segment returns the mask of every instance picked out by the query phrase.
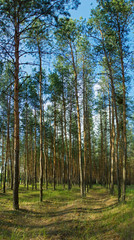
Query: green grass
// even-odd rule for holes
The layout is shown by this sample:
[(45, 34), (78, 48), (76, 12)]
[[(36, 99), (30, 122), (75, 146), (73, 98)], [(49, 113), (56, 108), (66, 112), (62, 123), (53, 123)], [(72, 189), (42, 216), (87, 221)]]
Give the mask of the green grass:
[(58, 186), (55, 192), (50, 185), (48, 191), (44, 190), (44, 195), (42, 204), (39, 201), (39, 191), (33, 190), (31, 188), (27, 190), (22, 186), (20, 186), (19, 194), (20, 202), (20, 211), (14, 211), (12, 207), (12, 190), (7, 189), (6, 195), (0, 192), (0, 240), (8, 239), (17, 240), (23, 239), (26, 240), (30, 239), (63, 240), (79, 240), (77, 239), (88, 240), (118, 239), (127, 240), (133, 240), (134, 238), (134, 186), (127, 187), (126, 202), (125, 204), (119, 203), (118, 205), (116, 193), (114, 196), (110, 196), (107, 190), (100, 186), (94, 186), (86, 196), (88, 197), (81, 199), (79, 189), (76, 185), (72, 190), (68, 191), (67, 189), (63, 190), (62, 186)]

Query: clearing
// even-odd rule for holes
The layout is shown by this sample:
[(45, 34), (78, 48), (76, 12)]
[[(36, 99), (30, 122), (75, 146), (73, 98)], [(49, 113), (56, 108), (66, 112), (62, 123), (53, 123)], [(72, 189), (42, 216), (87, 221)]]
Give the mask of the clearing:
[(108, 190), (100, 186), (93, 186), (85, 198), (81, 199), (78, 187), (73, 187), (71, 191), (63, 190), (61, 186), (57, 186), (57, 190), (53, 191), (51, 186), (46, 192), (44, 189), (44, 201), (39, 204), (39, 191), (33, 190), (27, 191), (24, 187), (20, 186), (20, 210), (15, 212), (12, 208), (12, 191), (8, 190), (6, 194), (0, 193), (0, 239), (21, 240), (19, 239), (30, 240), (34, 239), (43, 240), (96, 240), (134, 240), (134, 189), (132, 186), (127, 188), (127, 204), (118, 204), (116, 196), (110, 196)]

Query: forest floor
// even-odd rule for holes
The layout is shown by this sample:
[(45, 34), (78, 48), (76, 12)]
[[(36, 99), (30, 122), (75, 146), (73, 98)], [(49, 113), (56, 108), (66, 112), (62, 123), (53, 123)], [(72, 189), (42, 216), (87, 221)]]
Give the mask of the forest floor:
[(7, 190), (7, 194), (3, 194), (1, 190), (0, 195), (0, 239), (20, 240), (20, 239), (27, 240), (67, 240), (113, 240), (134, 240), (134, 187), (128, 187), (127, 190), (126, 204), (118, 204), (116, 196), (110, 196), (108, 190), (98, 186), (93, 186), (85, 198), (81, 198), (78, 187), (74, 187), (71, 191), (63, 190), (61, 186), (57, 186), (57, 190), (53, 191), (51, 187), (46, 192), (44, 189), (44, 199), (42, 203), (39, 202), (39, 192), (31, 189), (28, 191), (21, 186), (20, 189), (20, 210), (15, 212), (12, 208), (12, 194), (11, 190)]

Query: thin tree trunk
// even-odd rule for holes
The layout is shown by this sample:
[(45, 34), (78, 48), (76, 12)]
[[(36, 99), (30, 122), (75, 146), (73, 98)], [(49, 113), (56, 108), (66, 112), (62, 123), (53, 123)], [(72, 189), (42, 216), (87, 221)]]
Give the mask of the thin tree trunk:
[(43, 134), (42, 119), (42, 65), (41, 52), (40, 47), (38, 42), (38, 47), (39, 59), (39, 63), (40, 67), (39, 72), (39, 83), (40, 89), (39, 93), (40, 103), (40, 200), (42, 203), (43, 199), (43, 142), (42, 137), (43, 139), (43, 135), (42, 132)]
[(103, 173), (104, 169), (103, 171), (104, 164), (103, 161), (104, 163), (104, 157), (103, 142), (103, 130), (102, 115), (102, 110), (100, 110), (100, 122), (101, 136), (101, 155), (99, 169), (100, 167), (100, 183), (103, 184), (103, 179), (104, 175), (103, 177)]
[[(9, 130), (10, 114), (10, 99), (8, 99), (7, 102), (7, 110), (8, 108), (7, 112), (8, 110), (7, 117), (7, 135), (6, 150), (6, 157), (5, 161), (4, 176), (3, 189), (3, 193), (5, 193), (6, 189), (6, 180), (9, 184), (9, 175), (7, 171), (9, 171), (9, 151), (10, 143), (9, 145), (10, 141)], [(8, 170), (7, 168), (8, 165)], [(8, 179), (7, 177), (8, 175)]]
[(118, 16), (117, 14), (118, 31), (119, 42), (120, 52), (120, 58), (121, 64), (122, 76), (123, 92), (123, 176), (122, 193), (122, 200), (125, 201), (126, 187), (126, 170), (127, 154), (127, 146), (126, 129), (126, 94), (125, 77), (124, 67), (123, 54), (122, 46), (121, 35), (120, 25), (119, 21)]
[(108, 177), (109, 181), (108, 179), (109, 186), (110, 188), (111, 174), (111, 152), (112, 144), (111, 139), (112, 139), (111, 135), (112, 137), (111, 132), (111, 103), (110, 96), (109, 83), (108, 85), (108, 92), (109, 106), (109, 126), (110, 140), (110, 146), (109, 161), (109, 179)]
[(30, 155), (31, 159), (31, 164), (30, 168), (31, 172), (30, 170), (31, 174), (30, 172), (31, 177), (30, 175), (31, 178), (32, 190), (34, 189), (34, 164), (33, 151), (33, 137), (32, 126), (31, 129), (31, 155), (30, 153), (31, 157)]
[[(15, 34), (14, 38), (15, 42), (15, 72), (14, 91), (14, 176), (13, 195), (13, 208), (17, 210), (18, 208), (19, 210), (19, 196), (18, 192), (19, 188), (19, 20), (17, 15), (15, 12)], [(16, 13), (16, 6), (14, 10)]]
[(2, 130), (2, 160), (1, 173), (1, 188), (3, 184), (3, 178), (4, 164), (4, 144), (5, 146), (4, 141), (4, 136), (3, 127)]
[(25, 141), (26, 155), (25, 170), (26, 168), (26, 185), (28, 191), (29, 185), (29, 163), (28, 148), (28, 110), (27, 95), (27, 85), (26, 88), (26, 137)]
[(62, 136), (62, 179), (63, 189), (65, 189), (65, 169), (64, 156), (64, 138), (63, 125), (63, 114), (62, 112), (61, 121), (61, 126), (62, 130), (61, 128)]
[(71, 42), (69, 42), (70, 44), (71, 53), (73, 68), (74, 72), (75, 88), (76, 101), (77, 111), (78, 128), (78, 138), (79, 154), (79, 165), (80, 181), (80, 187), (81, 195), (82, 197), (86, 194), (84, 194), (83, 177), (83, 172), (82, 163), (81, 148), (81, 129), (80, 114), (79, 106), (78, 93), (78, 89), (76, 88), (78, 88), (77, 84), (78, 86), (77, 79), (77, 72), (75, 64), (73, 51), (72, 47)]
[(111, 150), (111, 175), (110, 190), (111, 194), (115, 193), (114, 192), (114, 147), (115, 133), (114, 118), (114, 110), (113, 95), (112, 98), (112, 131), (111, 138), (112, 136), (111, 143), (112, 143)]
[(89, 150), (89, 171), (90, 179), (89, 184), (91, 190), (92, 187), (92, 160), (91, 147), (91, 132), (90, 127), (90, 123), (89, 121), (88, 132), (88, 136)]
[(12, 138), (12, 145), (11, 158), (11, 190), (13, 190), (13, 186), (14, 174), (14, 138)]
[(69, 188), (69, 162), (68, 153), (67, 138), (66, 122), (66, 106), (64, 94), (64, 84), (63, 87), (63, 98), (62, 96), (63, 100), (63, 104), (64, 116), (64, 125), (65, 139), (65, 148), (66, 156), (67, 170), (67, 178), (68, 190)]
[(54, 147), (53, 162), (53, 188), (55, 191), (56, 187), (56, 171), (55, 173), (56, 169), (55, 170), (56, 166), (56, 101), (54, 101)]
[(9, 138), (9, 156), (10, 162), (9, 160), (10, 165), (9, 163), (10, 166), (9, 167), (10, 171), (9, 169), (10, 173), (10, 187), (12, 191), (13, 189), (12, 176), (12, 171), (13, 171), (12, 167), (13, 169), (12, 160), (11, 147), (11, 142)]
[(121, 193), (121, 189), (120, 174), (119, 164), (118, 151), (119, 140), (120, 134), (119, 126), (118, 117), (117, 107), (115, 95), (115, 90), (113, 80), (112, 72), (111, 63), (111, 58), (109, 62), (109, 67), (110, 77), (112, 89), (112, 94), (115, 110), (116, 126), (117, 131), (116, 142), (115, 157), (115, 161), (117, 168), (117, 178), (118, 194), (118, 201), (120, 201)]
[[(104, 45), (104, 41), (103, 44), (103, 48), (107, 63), (109, 71), (110, 78), (111, 82), (112, 90), (112, 111), (113, 111), (115, 105), (115, 111), (116, 122), (117, 132), (116, 145), (115, 158), (117, 165), (117, 177), (118, 193), (118, 202), (120, 199), (121, 192), (120, 183), (120, 176), (119, 165), (118, 152), (119, 136), (119, 128), (118, 119), (117, 108), (115, 96), (115, 92), (113, 78), (111, 63), (111, 59), (110, 56), (108, 60), (108, 56)], [(112, 142), (113, 141), (114, 143), (114, 135), (113, 130), (115, 129), (112, 129), (112, 132), (111, 136), (113, 139), (111, 143), (111, 159), (113, 154), (112, 151), (112, 144), (113, 144)], [(112, 117), (112, 127), (114, 123), (114, 120)], [(102, 39), (103, 41), (103, 35), (101, 31), (99, 32), (101, 32)], [(114, 112), (112, 112), (112, 114), (113, 116)], [(114, 107), (113, 105), (114, 103)], [(113, 133), (113, 137), (112, 135)], [(111, 160), (112, 162), (112, 159)]]
[(44, 165), (45, 169), (45, 185), (46, 191), (48, 189), (48, 185), (47, 174), (47, 163), (46, 150), (46, 140), (45, 127), (44, 114), (43, 115), (43, 119), (44, 133), (44, 153), (45, 167)]
[(69, 129), (69, 167), (68, 165), (69, 169), (69, 177), (68, 175), (69, 179), (69, 189), (71, 189), (72, 185), (72, 101), (70, 96), (70, 114)]
[(104, 110), (105, 108), (104, 117), (104, 158), (103, 165), (104, 163), (103, 168), (103, 184), (106, 185), (107, 181), (107, 119), (106, 106), (106, 102), (104, 99)]
[(105, 105), (105, 126), (104, 133), (105, 145), (104, 156), (105, 154), (104, 168), (104, 185), (105, 183), (107, 187), (108, 185), (108, 166), (107, 151), (107, 113), (106, 102)]
[(37, 154), (36, 139), (36, 108), (35, 111), (35, 122), (34, 137), (34, 184), (36, 191), (37, 189)]
[(87, 136), (86, 121), (86, 117), (85, 102), (86, 96), (85, 91), (86, 91), (85, 87), (86, 89), (85, 84), (85, 77), (84, 66), (85, 68), (84, 63), (84, 55), (83, 57), (83, 120), (84, 136), (84, 161), (83, 172), (83, 176), (84, 192), (85, 196), (86, 194), (86, 164), (87, 148)]
[(56, 167), (57, 171), (57, 183), (59, 187), (60, 181), (60, 148), (59, 139), (58, 132), (59, 134), (58, 128), (58, 124), (57, 127), (57, 131), (56, 129), (57, 135), (57, 169)]
[[(46, 141), (46, 167), (47, 181), (47, 190), (48, 188), (48, 163), (49, 165), (48, 160), (48, 141)], [(46, 139), (47, 139), (47, 138), (46, 137)]]

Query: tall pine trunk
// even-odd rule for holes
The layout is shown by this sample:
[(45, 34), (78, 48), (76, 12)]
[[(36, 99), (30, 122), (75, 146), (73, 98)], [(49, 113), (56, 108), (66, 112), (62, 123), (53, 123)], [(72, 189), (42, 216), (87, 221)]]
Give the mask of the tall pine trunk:
[(123, 94), (123, 174), (122, 195), (122, 200), (125, 201), (126, 187), (126, 170), (127, 154), (127, 146), (126, 129), (126, 94), (125, 77), (124, 65), (123, 56), (122, 44), (121, 37), (121, 32), (119, 20), (118, 16), (117, 14), (118, 31), (119, 44), (120, 52), (121, 69), (122, 74), (122, 78)]
[(36, 108), (35, 111), (35, 122), (34, 137), (34, 184), (36, 191), (37, 189), (37, 153), (36, 140), (37, 136), (36, 135)]
[(64, 94), (64, 84), (63, 86), (63, 94), (62, 92), (63, 97), (62, 95), (63, 100), (63, 104), (64, 118), (64, 126), (65, 140), (65, 150), (66, 156), (67, 170), (67, 178), (68, 190), (70, 188), (69, 185), (69, 163), (68, 152), (67, 137), (66, 121), (66, 106)]
[(14, 77), (15, 75), (14, 86), (14, 176), (13, 193), (13, 208), (17, 210), (18, 208), (19, 210), (19, 197), (18, 193), (19, 187), (19, 19), (16, 12), (17, 12), (17, 8), (16, 5), (14, 10), (15, 14), (15, 19), (14, 23), (15, 31), (14, 39), (15, 43), (15, 72)]
[(54, 147), (53, 162), (53, 188), (55, 191), (56, 187), (56, 99), (54, 102), (54, 142), (53, 143)]
[(84, 136), (84, 159), (83, 174), (83, 178), (84, 192), (85, 196), (86, 194), (86, 165), (87, 149), (87, 136), (86, 121), (86, 105), (85, 101), (86, 97), (85, 91), (86, 91), (85, 77), (84, 66), (85, 68), (84, 63), (84, 55), (83, 58), (83, 120)]
[[(10, 114), (10, 99), (7, 99), (7, 113), (8, 111), (7, 116), (7, 133), (6, 148), (6, 157), (5, 161), (4, 174), (3, 189), (3, 193), (5, 193), (6, 189), (6, 182), (10, 183), (9, 182), (9, 175), (7, 171), (9, 171), (9, 156), (10, 148), (9, 150), (10, 146), (10, 141), (9, 130)], [(8, 165), (8, 170), (7, 168)], [(8, 179), (7, 177), (8, 175)]]
[(44, 166), (45, 170), (44, 168), (45, 172), (45, 188), (48, 189), (48, 185), (47, 174), (47, 162), (46, 149), (46, 137), (45, 128), (45, 124), (44, 115), (45, 111), (44, 110), (43, 116), (43, 120), (44, 134), (44, 155), (45, 165)]
[(74, 72), (75, 88), (76, 102), (77, 110), (77, 114), (78, 130), (78, 138), (79, 154), (79, 166), (80, 182), (80, 187), (81, 195), (83, 198), (84, 194), (84, 191), (83, 176), (82, 158), (81, 149), (81, 129), (80, 114), (79, 102), (78, 97), (78, 89), (77, 76), (77, 72), (75, 64), (74, 56), (72, 46), (70, 41), (70, 46), (72, 61), (73, 68)]
[[(109, 72), (110, 79), (111, 83), (112, 91), (112, 122), (111, 139), (111, 163), (113, 160), (113, 148), (114, 138), (115, 136), (114, 131), (115, 131), (113, 127), (114, 125), (114, 116), (113, 118), (114, 112), (114, 106), (115, 108), (116, 125), (117, 129), (116, 146), (115, 155), (115, 159), (117, 166), (117, 177), (118, 193), (118, 201), (120, 200), (121, 190), (120, 174), (119, 165), (118, 151), (119, 139), (119, 134), (120, 136), (119, 129), (118, 117), (117, 110), (117, 106), (115, 96), (115, 91), (113, 77), (111, 63), (111, 59), (109, 54), (109, 59), (104, 45), (104, 41), (103, 43), (103, 48), (106, 59)], [(101, 31), (99, 32), (101, 32), (102, 39), (103, 41), (103, 35)], [(125, 171), (125, 166), (124, 168), (124, 173)], [(114, 177), (111, 177), (111, 181), (112, 179)], [(111, 191), (112, 192), (113, 192), (112, 188)]]
[(64, 155), (64, 139), (63, 124), (63, 113), (61, 110), (61, 116), (62, 114), (61, 119), (61, 128), (62, 142), (62, 179), (63, 189), (65, 189), (65, 170)]
[(69, 189), (71, 189), (72, 185), (72, 100), (70, 95), (70, 113), (69, 128), (69, 162), (68, 160), (69, 167), (68, 165), (69, 171), (69, 177), (68, 175), (69, 179)]
[(40, 200), (42, 203), (43, 199), (43, 133), (42, 118), (42, 66), (41, 51), (39, 43), (38, 42), (38, 46), (39, 60), (39, 67), (40, 65), (39, 72), (39, 91), (40, 107)]
[(3, 179), (4, 181), (3, 177), (4, 178), (3, 174), (4, 168), (4, 148), (5, 144), (4, 140), (4, 136), (3, 127), (2, 129), (2, 160), (1, 173), (1, 188), (3, 185)]

